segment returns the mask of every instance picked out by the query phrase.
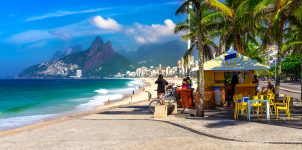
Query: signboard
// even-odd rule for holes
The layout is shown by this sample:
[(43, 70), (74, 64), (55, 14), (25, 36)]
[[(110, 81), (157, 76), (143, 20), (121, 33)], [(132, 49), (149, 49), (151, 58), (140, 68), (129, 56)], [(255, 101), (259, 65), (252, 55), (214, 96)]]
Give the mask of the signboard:
[(225, 56), (225, 60), (227, 60), (231, 59), (236, 58), (236, 54), (238, 53), (232, 53), (234, 54), (230, 54)]

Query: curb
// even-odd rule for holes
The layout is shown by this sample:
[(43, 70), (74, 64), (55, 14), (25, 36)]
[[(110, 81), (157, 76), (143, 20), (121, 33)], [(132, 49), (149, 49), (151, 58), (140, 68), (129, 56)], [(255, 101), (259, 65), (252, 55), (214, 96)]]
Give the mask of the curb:
[(295, 91), (284, 88), (280, 88), (280, 90), (288, 91), (289, 92), (301, 94), (301, 92), (299, 91)]

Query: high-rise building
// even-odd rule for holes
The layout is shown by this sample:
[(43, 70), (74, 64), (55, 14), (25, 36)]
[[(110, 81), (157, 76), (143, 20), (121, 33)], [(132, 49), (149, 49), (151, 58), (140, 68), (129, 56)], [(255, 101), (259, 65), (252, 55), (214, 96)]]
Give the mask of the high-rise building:
[(277, 56), (277, 46), (275, 45), (270, 45), (272, 46), (268, 46), (267, 51), (267, 58), (269, 66), (274, 66), (276, 64)]
[(82, 74), (82, 70), (76, 70), (76, 76), (77, 78), (81, 78)]

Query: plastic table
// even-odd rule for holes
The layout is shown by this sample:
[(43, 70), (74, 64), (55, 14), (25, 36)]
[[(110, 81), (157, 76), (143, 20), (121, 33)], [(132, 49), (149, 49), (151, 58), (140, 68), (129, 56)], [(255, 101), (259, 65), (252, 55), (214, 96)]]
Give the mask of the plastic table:
[(270, 120), (270, 110), (268, 109), (270, 109), (269, 105), (269, 101), (267, 100), (248, 100), (248, 121), (252, 120), (251, 119), (251, 103), (258, 102), (265, 102), (266, 104), (266, 119), (269, 120)]

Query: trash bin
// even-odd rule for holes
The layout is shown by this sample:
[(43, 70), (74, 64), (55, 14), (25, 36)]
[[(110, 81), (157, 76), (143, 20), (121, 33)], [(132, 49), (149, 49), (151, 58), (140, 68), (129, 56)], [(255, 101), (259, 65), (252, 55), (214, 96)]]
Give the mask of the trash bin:
[(179, 93), (180, 93), (180, 97), (182, 100), (183, 101), (178, 101), (178, 103), (181, 107), (182, 108), (190, 108), (192, 106), (193, 98), (193, 90), (195, 89), (177, 89), (176, 92)]
[(214, 86), (213, 85), (212, 90), (214, 94), (216, 105), (217, 106), (221, 106), (222, 104), (222, 98), (221, 87)]

